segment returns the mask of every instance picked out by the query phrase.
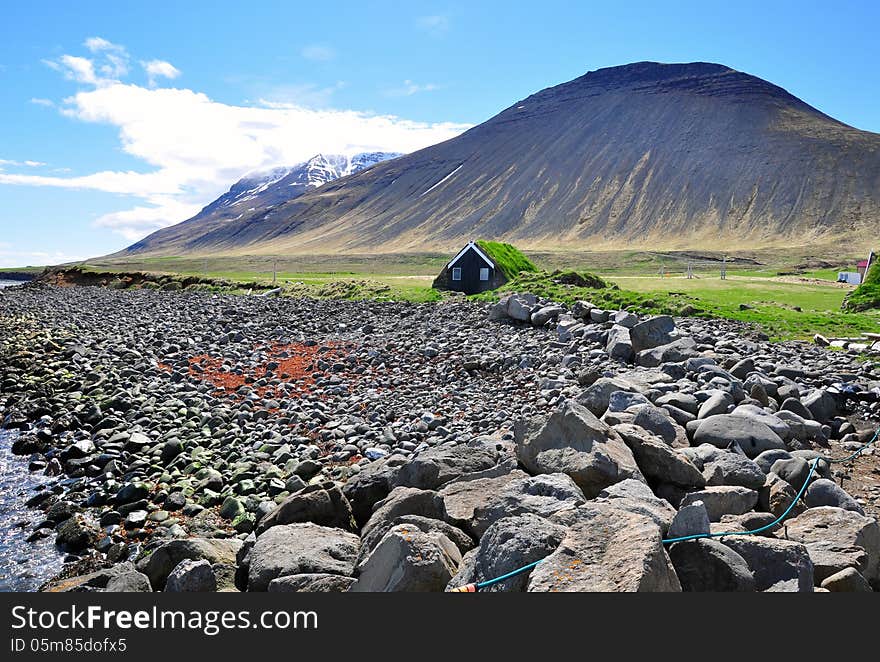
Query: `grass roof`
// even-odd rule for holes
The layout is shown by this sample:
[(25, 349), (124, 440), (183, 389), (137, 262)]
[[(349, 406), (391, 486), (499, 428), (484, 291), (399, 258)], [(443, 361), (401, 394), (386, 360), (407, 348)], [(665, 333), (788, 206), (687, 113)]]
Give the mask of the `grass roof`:
[(844, 309), (855, 312), (880, 308), (880, 259), (876, 256), (865, 276), (863, 283), (850, 293), (846, 298), (844, 302)]
[(522, 272), (538, 272), (537, 267), (520, 251), (511, 244), (493, 241), (479, 240), (475, 242), (491, 259), (508, 280), (514, 279)]

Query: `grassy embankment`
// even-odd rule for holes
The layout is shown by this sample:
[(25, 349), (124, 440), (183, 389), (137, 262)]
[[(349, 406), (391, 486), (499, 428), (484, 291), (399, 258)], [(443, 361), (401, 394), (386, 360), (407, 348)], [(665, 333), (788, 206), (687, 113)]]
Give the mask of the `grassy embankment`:
[[(843, 312), (840, 305), (852, 289), (835, 284), (837, 271), (854, 269), (856, 255), (842, 256), (831, 253), (815, 257), (813, 252), (777, 249), (736, 254), (728, 258), (726, 280), (720, 280), (721, 254), (685, 252), (644, 252), (628, 251), (549, 253), (529, 252), (528, 256), (540, 269), (591, 271), (618, 288), (582, 288), (558, 284), (549, 275), (530, 274), (511, 282), (498, 291), (477, 296), (489, 301), (505, 291), (526, 290), (560, 301), (588, 299), (601, 306), (629, 308), (646, 312), (720, 317), (755, 323), (773, 339), (810, 338), (815, 332), (830, 336), (853, 336), (880, 329), (880, 311)], [(275, 283), (284, 287), (285, 295), (326, 298), (406, 300), (420, 302), (440, 300), (446, 295), (431, 288), (432, 280), (450, 257), (444, 254), (395, 254), (375, 256), (361, 255), (303, 256), (176, 257), (146, 258), (124, 262), (90, 261), (83, 266), (87, 269), (185, 274), (241, 282), (272, 284), (275, 269)], [(685, 278), (687, 264), (692, 263), (695, 278)]]

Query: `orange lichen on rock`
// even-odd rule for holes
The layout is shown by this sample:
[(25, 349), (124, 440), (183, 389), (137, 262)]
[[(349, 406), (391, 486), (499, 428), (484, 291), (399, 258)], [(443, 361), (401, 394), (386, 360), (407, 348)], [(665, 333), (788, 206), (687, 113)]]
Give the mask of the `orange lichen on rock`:
[[(264, 352), (267, 360), (247, 370), (236, 370), (227, 364), (224, 358), (203, 354), (190, 357), (188, 373), (190, 378), (209, 383), (214, 386), (218, 395), (235, 397), (243, 386), (254, 384), (267, 377), (279, 380), (281, 384), (253, 386), (253, 391), (262, 398), (285, 397), (300, 397), (311, 394), (311, 390), (315, 383), (315, 374), (325, 372), (319, 368), (318, 361), (322, 359), (328, 362), (345, 358), (352, 346), (333, 342), (322, 345), (298, 342), (288, 344), (276, 343), (266, 346), (258, 346), (254, 350)], [(159, 362), (158, 369), (171, 373), (171, 367)], [(273, 407), (270, 412), (278, 410)]]

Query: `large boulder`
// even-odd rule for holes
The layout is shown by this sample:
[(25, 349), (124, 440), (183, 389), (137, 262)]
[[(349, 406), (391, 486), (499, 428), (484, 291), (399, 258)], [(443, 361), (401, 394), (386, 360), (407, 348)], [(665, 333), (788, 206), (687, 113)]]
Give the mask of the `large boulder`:
[(401, 524), (390, 529), (369, 555), (357, 568), (357, 579), (350, 587), (350, 592), (442, 592), (457, 570), (461, 557), (459, 550), (445, 535), (438, 533), (425, 533), (411, 525)]
[(599, 420), (585, 407), (572, 400), (568, 400), (559, 408), (547, 417), (539, 417), (527, 422), (519, 421), (514, 430), (517, 458), (531, 474), (563, 473), (571, 477), (588, 498), (593, 498), (604, 488), (616, 482), (639, 475), (639, 470), (631, 451), (615, 432)]
[(407, 458), (399, 454), (395, 454), (381, 460), (372, 462), (348, 479), (341, 489), (348, 500), (357, 523), (361, 526), (368, 520), (376, 503), (385, 498), (392, 488), (392, 482), (401, 466), (407, 462)]
[(341, 530), (307, 523), (273, 526), (257, 538), (253, 546), (243, 560), (241, 565), (246, 577), (246, 587), (248, 591), (266, 591), (271, 581), (279, 577), (309, 573), (322, 573), (352, 576), (360, 545), (357, 535)]
[(880, 588), (880, 527), (876, 519), (852, 511), (827, 505), (808, 509), (797, 517), (786, 522), (786, 528), (789, 539), (804, 543), (816, 567), (816, 578), (818, 582), (846, 567), (855, 567), (876, 588)]
[(834, 396), (824, 389), (817, 389), (801, 399), (802, 404), (809, 410), (812, 415), (813, 419), (821, 423), (825, 423), (838, 414), (837, 402)]
[(166, 592), (213, 592), (217, 590), (217, 579), (210, 562), (205, 559), (196, 560), (184, 559), (176, 566), (168, 576), (164, 590)]
[(398, 468), (391, 480), (391, 487), (400, 486), (434, 490), (449, 481), (463, 475), (490, 469), (508, 456), (496, 439), (489, 437), (479, 437), (468, 444), (444, 445), (426, 449)]
[(591, 592), (681, 591), (680, 584), (662, 544), (660, 528), (648, 517), (619, 509), (615, 505), (606, 503), (588, 503), (572, 511), (566, 511), (550, 519), (564, 524), (569, 527), (558, 549), (532, 570), (527, 589), (533, 592), (558, 591)]
[[(449, 584), (449, 589), (472, 583), (477, 583), (498, 577), (514, 570), (545, 558), (558, 547), (565, 535), (565, 527), (533, 514), (527, 513), (498, 520), (486, 530), (480, 541), (480, 546), (465, 555), (456, 575)], [(524, 573), (503, 582), (487, 587), (483, 591), (496, 592), (525, 591), (531, 573)]]
[(586, 502), (584, 494), (569, 476), (562, 474), (544, 474), (537, 476), (514, 480), (507, 484), (483, 506), (475, 508), (473, 522), (471, 528), (475, 536), (480, 538), (493, 523), (503, 518), (529, 513), (547, 517), (562, 510), (574, 508)]
[(699, 352), (696, 348), (696, 344), (692, 337), (684, 337), (669, 343), (640, 351), (636, 355), (635, 363), (640, 366), (647, 367), (655, 367), (671, 363), (680, 363), (688, 359), (700, 356)]
[(204, 559), (213, 564), (235, 564), (237, 554), (242, 545), (242, 541), (237, 539), (193, 538), (171, 540), (159, 546), (149, 555), (138, 561), (137, 569), (147, 575), (154, 590), (158, 591), (164, 589), (167, 578), (174, 568), (183, 560), (199, 560)]
[(611, 359), (627, 362), (632, 358), (633, 352), (633, 347), (630, 338), (630, 330), (624, 326), (614, 325), (609, 331), (606, 346), (606, 352)]
[(602, 491), (597, 497), (597, 501), (604, 502), (609, 502), (620, 509), (648, 516), (656, 522), (665, 536), (676, 516), (676, 511), (667, 500), (657, 497), (646, 483), (633, 479), (627, 479), (611, 486)]
[(821, 582), (821, 587), (831, 592), (872, 592), (872, 588), (865, 578), (854, 567), (848, 567), (828, 577)]
[(109, 592), (147, 592), (151, 590), (148, 581), (143, 574), (138, 572), (133, 564), (129, 562), (124, 562), (113, 566), (82, 575), (49, 581), (42, 587), (40, 591), (52, 593), (77, 592), (95, 592), (103, 590)]
[(633, 326), (630, 332), (634, 352), (638, 352), (673, 342), (677, 338), (675, 323), (672, 317), (667, 315), (660, 315), (645, 320)]
[(472, 531), (472, 525), (475, 509), (486, 504), (492, 497), (497, 495), (509, 482), (529, 477), (524, 471), (514, 470), (509, 473), (496, 477), (454, 481), (448, 483), (440, 489), (438, 493), (443, 501), (447, 522), (466, 531)]
[(132, 567), (131, 571), (119, 573), (111, 578), (104, 589), (104, 592), (152, 592), (152, 588), (148, 577), (144, 574), (135, 570), (131, 564), (124, 564)]
[(445, 519), (446, 514), (442, 497), (436, 491), (405, 487), (397, 487), (384, 499), (376, 504), (375, 511), (361, 531), (361, 535), (363, 547), (362, 554), (374, 548), (379, 541), (394, 524), (396, 518), (405, 515), (417, 515), (441, 520)]
[(804, 501), (808, 508), (823, 506), (831, 506), (853, 511), (861, 515), (865, 515), (864, 509), (855, 499), (832, 480), (822, 478), (811, 482), (804, 495)]
[(722, 448), (726, 448), (732, 444), (736, 444), (750, 458), (755, 458), (764, 451), (775, 449), (785, 450), (785, 445), (782, 439), (766, 425), (754, 419), (727, 414), (712, 415), (701, 421), (694, 435), (694, 446), (706, 443)]
[(274, 579), (269, 583), (268, 592), (306, 592), (327, 593), (346, 592), (356, 580), (352, 577), (322, 573), (304, 573), (304, 574), (284, 576)]
[(780, 540), (759, 536), (728, 536), (723, 539), (723, 544), (732, 549), (745, 560), (754, 577), (756, 590), (765, 591), (779, 584), (791, 582), (798, 592), (811, 592), (813, 588), (813, 566), (805, 545), (789, 540)]
[(339, 487), (330, 483), (323, 485), (309, 485), (299, 492), (286, 498), (273, 510), (260, 520), (257, 529), (258, 535), (273, 526), (296, 523), (310, 522), (324, 526), (353, 530), (355, 525), (350, 504)]
[(613, 427), (632, 452), (639, 468), (645, 477), (661, 482), (667, 482), (686, 488), (704, 487), (706, 481), (699, 469), (684, 455), (676, 451), (658, 437), (635, 425), (621, 424)]
[(619, 391), (635, 393), (641, 391), (637, 386), (625, 380), (618, 378), (601, 377), (592, 384), (581, 392), (576, 401), (587, 408), (590, 412), (596, 416), (602, 416), (608, 408), (612, 394)]
[(712, 486), (686, 494), (681, 502), (680, 507), (702, 500), (711, 521), (718, 522), (724, 514), (738, 515), (748, 512), (754, 508), (758, 501), (758, 491), (738, 486)]
[(751, 592), (755, 590), (755, 581), (752, 572), (743, 558), (729, 547), (713, 539), (698, 539), (671, 544), (668, 553), (683, 590), (687, 592)]
[(763, 486), (767, 476), (757, 463), (738, 453), (721, 451), (715, 454), (711, 460), (703, 463), (703, 475), (706, 481), (706, 485), (712, 486), (723, 485), (731, 485), (740, 486), (755, 490), (759, 490)]

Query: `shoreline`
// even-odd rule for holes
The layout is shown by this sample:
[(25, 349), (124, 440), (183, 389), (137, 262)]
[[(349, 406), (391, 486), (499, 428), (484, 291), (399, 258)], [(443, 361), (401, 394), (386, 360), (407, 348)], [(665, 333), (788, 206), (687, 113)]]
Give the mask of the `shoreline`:
[[(364, 588), (373, 556), (396, 540), (395, 526), (414, 526), (426, 536), (441, 535), (453, 546), (432, 591), (474, 574), (468, 552), (482, 549), (495, 519), (484, 520), (508, 486), (549, 481), (561, 501), (542, 517), (565, 504), (597, 509), (624, 522), (634, 515), (610, 508), (614, 498), (597, 496), (620, 479), (649, 487), (665, 505), (639, 526), (666, 527), (686, 493), (729, 486), (701, 476), (731, 452), (704, 449), (688, 425), (712, 398), (723, 404), (714, 415), (729, 416), (728, 407), (752, 407), (762, 396), (775, 412), (792, 397), (803, 410), (833, 375), (866, 385), (879, 384), (876, 373), (848, 355), (801, 343), (768, 343), (743, 323), (693, 318), (642, 318), (623, 312), (522, 302), (547, 318), (537, 326), (513, 323), (491, 305), (472, 302), (408, 303), (330, 301), (33, 284), (0, 299), (0, 334), (9, 342), (0, 375), (0, 393), (10, 426), (22, 430), (14, 450), (31, 458), (31, 467), (64, 470), (58, 493), (39, 504), (52, 535), (73, 559), (47, 586), (55, 590), (161, 590), (181, 559), (209, 560), (213, 590), (292, 590), (280, 577), (318, 572), (286, 569), (271, 578), (256, 574), (271, 539), (299, 531), (285, 546), (303, 538), (326, 539), (346, 550), (342, 566), (315, 560), (323, 578), (297, 579), (297, 590)], [(550, 425), (556, 410), (588, 405), (599, 446), (608, 445), (618, 475), (609, 484), (572, 482), (564, 464), (540, 469), (524, 455), (518, 426)], [(794, 464), (815, 450), (841, 453), (868, 433), (866, 411), (795, 414), (752, 414), (773, 427), (767, 441), (786, 439), (780, 451)], [(690, 487), (667, 481), (640, 453), (657, 443), (669, 445), (667, 461), (693, 467)], [(650, 328), (655, 349), (632, 352), (640, 328)], [(769, 514), (774, 506), (753, 503), (736, 522)], [(532, 512), (524, 494), (510, 493), (504, 499), (524, 500), (510, 515)], [(879, 498), (850, 507), (875, 513)], [(382, 499), (404, 499), (385, 516)], [(465, 489), (470, 480), (484, 481), (474, 495)]]

